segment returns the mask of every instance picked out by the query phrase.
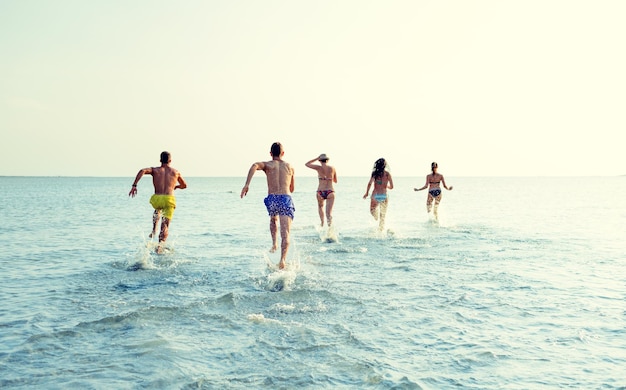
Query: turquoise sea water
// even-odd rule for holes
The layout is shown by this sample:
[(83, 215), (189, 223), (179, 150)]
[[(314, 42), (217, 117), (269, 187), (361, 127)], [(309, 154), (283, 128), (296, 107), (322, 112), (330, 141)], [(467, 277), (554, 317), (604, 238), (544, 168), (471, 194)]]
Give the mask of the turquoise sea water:
[(245, 178), (187, 178), (190, 188), (176, 193), (178, 202), (165, 255), (156, 255), (147, 236), (151, 229), (150, 180), (140, 182), (138, 198), (127, 198), (132, 178), (67, 178), (1, 177), (0, 282), (0, 388), (110, 388), (233, 389), (264, 388), (437, 389), (626, 388), (626, 178), (446, 178), (455, 190), (444, 192), (438, 223), (425, 213), (425, 193), (411, 190), (423, 185), (424, 178), (395, 178), (396, 189), (391, 190), (386, 232), (379, 233), (362, 197), (368, 178), (339, 178), (334, 218), (339, 242), (326, 242), (319, 227), (314, 192), (317, 184), (315, 178), (296, 178), (295, 209), (288, 271), (278, 272), (267, 266), (278, 262), (278, 254), (269, 254), (268, 218), (263, 205), (265, 182), (259, 175), (245, 200), (238, 197)]

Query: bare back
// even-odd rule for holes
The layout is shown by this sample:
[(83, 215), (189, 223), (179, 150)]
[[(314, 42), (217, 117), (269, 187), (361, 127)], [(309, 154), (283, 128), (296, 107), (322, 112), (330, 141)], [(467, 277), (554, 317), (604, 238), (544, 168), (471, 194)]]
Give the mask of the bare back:
[(151, 168), (151, 172), (148, 173), (152, 175), (155, 194), (160, 195), (173, 195), (175, 189), (177, 185), (182, 179), (179, 172), (175, 169), (169, 166), (165, 165), (166, 166), (155, 167)]
[(268, 188), (268, 194), (274, 194), (278, 195), (283, 194), (289, 194), (293, 192), (294, 182), (294, 176), (293, 178), (294, 171), (290, 164), (281, 160), (276, 159), (263, 163), (262, 170), (266, 173)]
[(383, 177), (377, 178), (371, 177), (370, 182), (374, 184), (374, 186), (372, 194), (386, 194), (388, 188), (393, 190), (393, 182), (391, 176), (387, 171), (381, 176)]
[(440, 184), (443, 179), (443, 175), (442, 175), (438, 173), (432, 173), (426, 176), (426, 183), (429, 187), (431, 189), (436, 188), (440, 188)]
[(315, 166), (314, 168), (318, 173), (318, 191), (329, 190), (334, 190), (333, 183), (336, 183), (337, 181), (336, 173), (334, 167), (324, 164), (320, 166)]

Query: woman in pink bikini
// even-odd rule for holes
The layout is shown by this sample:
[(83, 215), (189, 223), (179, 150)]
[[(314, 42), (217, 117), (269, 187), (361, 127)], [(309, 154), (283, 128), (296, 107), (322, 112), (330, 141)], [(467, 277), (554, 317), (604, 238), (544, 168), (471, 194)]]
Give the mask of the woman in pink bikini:
[[(332, 222), (332, 210), (335, 198), (333, 183), (337, 183), (337, 177), (335, 168), (327, 164), (329, 157), (325, 154), (321, 154), (321, 155), (307, 162), (305, 165), (309, 168), (316, 170), (318, 174), (318, 182), (319, 180), (316, 196), (318, 203), (318, 211), (321, 222), (321, 226), (324, 226), (324, 215), (326, 217), (327, 225), (330, 226)], [(326, 203), (326, 213), (324, 214), (324, 203)], [(315, 164), (313, 163), (319, 161), (321, 165)]]

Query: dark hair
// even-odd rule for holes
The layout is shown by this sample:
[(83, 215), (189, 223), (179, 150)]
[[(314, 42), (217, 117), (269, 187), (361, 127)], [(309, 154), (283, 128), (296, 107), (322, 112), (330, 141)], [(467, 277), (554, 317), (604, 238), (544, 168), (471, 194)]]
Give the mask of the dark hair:
[(387, 164), (384, 158), (380, 158), (375, 162), (372, 173), (372, 177), (376, 178), (380, 178), (384, 175)]
[(281, 153), (283, 152), (283, 148), (280, 142), (276, 142), (272, 144), (270, 151), (272, 156), (275, 157), (280, 157)]
[(431, 165), (431, 170), (435, 171), (433, 170), (438, 167), (438, 164), (436, 162), (432, 162)]
[(165, 151), (163, 151), (160, 156), (160, 162), (163, 163), (169, 163), (171, 159), (171, 156), (169, 152)]

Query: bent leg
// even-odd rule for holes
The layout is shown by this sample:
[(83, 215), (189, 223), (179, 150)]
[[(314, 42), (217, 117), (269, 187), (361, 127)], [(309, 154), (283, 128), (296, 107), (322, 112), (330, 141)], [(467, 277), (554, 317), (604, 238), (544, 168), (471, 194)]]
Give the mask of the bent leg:
[(318, 208), (318, 213), (320, 218), (321, 224), (322, 227), (324, 224), (324, 214), (323, 210), (324, 200), (317, 192), (316, 198), (317, 196)]
[(327, 225), (330, 226), (332, 222), (332, 211), (334, 203), (335, 197), (335, 193), (330, 193), (326, 200), (326, 213)]
[(278, 216), (270, 216), (270, 226), (269, 226), (272, 242), (272, 246), (270, 250), (271, 254), (277, 250), (277, 230)]
[(169, 234), (169, 227), (170, 219), (165, 217), (163, 217), (161, 223), (161, 227), (159, 237), (159, 242), (165, 242)]
[(373, 198), (371, 199), (370, 208), (370, 212), (372, 216), (373, 216), (375, 220), (378, 220), (378, 202)]
[(432, 195), (428, 194), (426, 206), (427, 206), (427, 212), (430, 213), (432, 209), (432, 205), (434, 198), (433, 199)]
[(438, 209), (440, 202), (442, 198), (442, 196), (441, 194), (435, 198), (434, 205), (434, 209), (433, 213), (436, 219), (437, 217), (438, 219)]
[(380, 213), (379, 230), (381, 230), (382, 231), (384, 227), (386, 214), (388, 205), (388, 200), (386, 200), (381, 203), (380, 204)]
[(281, 258), (279, 264), (279, 269), (285, 268), (286, 264), (286, 258), (290, 243), (290, 227), (292, 220), (289, 216), (280, 216), (280, 222), (281, 244)]
[(155, 209), (153, 215), (153, 226), (151, 234), (150, 233), (149, 238), (157, 237), (156, 236), (158, 220), (159, 222), (161, 215), (161, 210), (159, 209)]
[(170, 219), (166, 217), (162, 217), (161, 223), (161, 227), (159, 237), (159, 242), (156, 250), (159, 254), (163, 252), (163, 245), (165, 242), (168, 236), (169, 232), (169, 227)]

